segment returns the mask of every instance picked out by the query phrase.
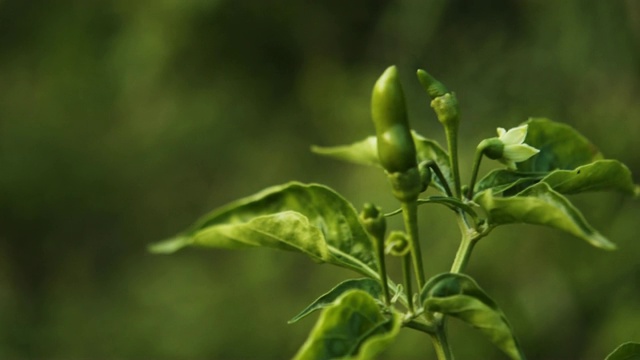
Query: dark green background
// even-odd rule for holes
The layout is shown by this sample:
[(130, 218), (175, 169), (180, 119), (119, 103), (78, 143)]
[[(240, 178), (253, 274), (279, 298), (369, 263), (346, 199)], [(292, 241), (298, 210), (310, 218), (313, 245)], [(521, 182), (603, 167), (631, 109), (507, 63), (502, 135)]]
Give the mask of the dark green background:
[[(399, 65), (413, 125), (425, 135), (444, 142), (442, 132), (413, 73), (422, 66), (457, 92), (461, 107), (462, 177), (468, 179), (473, 148), (483, 138), (494, 136), (496, 126), (511, 127), (532, 116), (544, 116), (573, 125), (599, 146), (605, 155), (626, 163), (640, 180), (640, 5), (634, 1), (424, 1), (161, 0), (47, 1), (4, 0), (0, 2), (0, 358), (240, 359), (249, 358), (284, 359), (293, 355), (313, 325), (313, 317), (289, 326), (285, 321), (341, 279), (356, 275), (327, 265), (318, 266), (300, 255), (267, 250), (232, 251), (186, 250), (172, 256), (148, 255), (145, 245), (177, 233), (208, 210), (266, 187), (292, 180), (327, 183), (358, 206), (369, 199), (390, 210), (396, 206), (379, 171), (336, 162), (310, 154), (309, 144), (332, 145), (352, 142), (373, 133), (368, 102), (372, 85), (387, 65)], [(559, 232), (520, 224), (499, 229), (478, 245), (468, 270), (506, 311), (530, 359), (599, 359), (623, 341), (640, 340), (640, 204), (615, 193), (572, 197), (592, 223), (621, 248), (610, 254)], [(421, 216), (426, 268), (431, 275), (448, 269), (457, 245), (456, 225), (449, 211), (427, 206)], [(451, 341), (458, 359), (499, 359), (503, 356), (474, 331), (451, 320)], [(435, 358), (427, 337), (404, 329), (393, 348), (380, 358)]]

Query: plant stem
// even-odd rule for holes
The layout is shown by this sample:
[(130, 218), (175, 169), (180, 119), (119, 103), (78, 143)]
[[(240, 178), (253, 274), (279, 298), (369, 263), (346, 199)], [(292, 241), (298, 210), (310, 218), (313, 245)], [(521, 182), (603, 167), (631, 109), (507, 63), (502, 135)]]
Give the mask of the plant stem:
[(439, 319), (440, 325), (436, 329), (435, 333), (430, 335), (438, 360), (453, 360), (454, 358), (452, 353), (447, 339), (445, 326), (444, 322), (444, 318)]
[(459, 168), (458, 159), (458, 153), (457, 138), (458, 128), (457, 124), (450, 124), (450, 126), (445, 126), (445, 132), (447, 141), (450, 160), (450, 165), (451, 169), (454, 179), (454, 183), (455, 193), (458, 198), (461, 198), (461, 188)]
[(420, 331), (426, 333), (430, 335), (435, 334), (435, 330), (431, 325), (421, 322), (415, 320), (406, 321), (403, 325), (406, 327)]
[(403, 277), (405, 285), (405, 291), (407, 295), (407, 300), (409, 312), (412, 314), (416, 313), (414, 310), (412, 290), (411, 267), (411, 254), (407, 254), (402, 257), (402, 269)]
[(464, 271), (469, 260), (475, 243), (476, 238), (469, 236), (469, 229), (463, 235), (458, 249), (451, 268), (450, 273), (458, 273)]
[(466, 196), (469, 199), (471, 199), (473, 195), (476, 179), (477, 181), (477, 174), (478, 174), (481, 161), (484, 154), (484, 149), (478, 148), (475, 153), (472, 174), (472, 176)]
[(385, 305), (390, 307), (391, 301), (387, 276), (384, 248), (384, 240), (379, 238), (376, 242), (376, 251), (379, 265), (379, 269), (384, 296)]
[(418, 290), (422, 289), (425, 283), (425, 278), (420, 247), (418, 230), (417, 219), (417, 200), (407, 201), (402, 203), (403, 217), (411, 248), (410, 251), (418, 285)]

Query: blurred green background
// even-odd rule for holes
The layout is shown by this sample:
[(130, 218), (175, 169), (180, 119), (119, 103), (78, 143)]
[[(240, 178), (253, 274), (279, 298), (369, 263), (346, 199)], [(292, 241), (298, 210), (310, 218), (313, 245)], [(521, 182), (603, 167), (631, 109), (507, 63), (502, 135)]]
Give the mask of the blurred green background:
[[(172, 256), (148, 255), (146, 245), (181, 231), (204, 212), (268, 186), (292, 180), (327, 183), (357, 205), (371, 200), (389, 209), (396, 207), (381, 172), (311, 155), (309, 144), (332, 145), (352, 142), (373, 133), (368, 102), (372, 85), (387, 65), (399, 65), (413, 125), (423, 134), (444, 142), (443, 134), (414, 75), (417, 68), (424, 68), (457, 92), (462, 107), (462, 177), (468, 179), (473, 148), (483, 138), (494, 136), (496, 126), (511, 127), (532, 116), (544, 116), (573, 125), (600, 147), (606, 156), (626, 162), (640, 181), (640, 3), (633, 1), (402, 1), (170, 0), (38, 1), (0, 0), (0, 358), (237, 359), (286, 359), (293, 355), (313, 325), (315, 315), (293, 326), (285, 321), (340, 280), (358, 275), (326, 265), (320, 266), (297, 254), (267, 250), (229, 251), (189, 249)], [(557, 231), (523, 225), (500, 228), (478, 245), (468, 270), (504, 309), (531, 359), (599, 359), (623, 341), (640, 340), (640, 245), (638, 238), (640, 204), (617, 194), (594, 194), (572, 198), (595, 227), (619, 245), (620, 251), (607, 253)], [(447, 270), (457, 247), (456, 226), (449, 212), (427, 206), (422, 216), (426, 267), (430, 275)], [(451, 341), (458, 359), (499, 359), (504, 357), (474, 331), (451, 320)], [(395, 345), (380, 358), (427, 359), (436, 357), (426, 336), (404, 329)]]

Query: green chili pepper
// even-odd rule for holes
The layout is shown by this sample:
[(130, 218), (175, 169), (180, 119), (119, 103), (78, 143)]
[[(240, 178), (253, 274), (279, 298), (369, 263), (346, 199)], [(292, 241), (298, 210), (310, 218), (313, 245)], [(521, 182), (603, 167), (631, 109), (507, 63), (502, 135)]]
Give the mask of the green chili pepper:
[(383, 167), (388, 173), (404, 172), (417, 166), (416, 157), (416, 152), (408, 121), (404, 95), (398, 76), (397, 68), (394, 66), (387, 68), (377, 81), (372, 92), (371, 108), (372, 118), (376, 129), (378, 156)]

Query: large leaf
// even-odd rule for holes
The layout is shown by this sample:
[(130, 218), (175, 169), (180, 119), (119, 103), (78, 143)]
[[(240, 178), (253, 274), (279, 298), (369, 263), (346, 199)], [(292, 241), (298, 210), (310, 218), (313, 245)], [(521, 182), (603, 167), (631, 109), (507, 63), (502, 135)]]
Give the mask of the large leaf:
[(346, 200), (329, 188), (321, 185), (293, 183), (272, 187), (252, 196), (239, 200), (210, 213), (199, 220), (188, 230), (174, 238), (151, 246), (150, 251), (158, 253), (171, 253), (186, 246), (201, 246), (231, 249), (253, 247), (268, 247), (301, 252), (320, 262), (327, 262), (352, 269), (371, 277), (377, 277), (377, 264), (373, 256), (372, 244), (359, 222), (356, 211)]
[(615, 160), (599, 160), (586, 165), (580, 166), (573, 170), (557, 170), (550, 173), (541, 180), (546, 183), (557, 192), (565, 194), (573, 194), (590, 191), (602, 191), (606, 190), (617, 191), (632, 195), (637, 195), (640, 190), (638, 186), (634, 184), (630, 171), (625, 165)]
[(524, 172), (549, 172), (557, 169), (570, 170), (574, 169), (579, 166), (601, 159), (602, 155), (592, 143), (574, 129), (568, 125), (541, 118), (532, 118), (525, 122), (528, 126), (527, 136), (524, 143), (541, 150), (537, 155), (524, 162), (517, 163), (517, 170)]
[(612, 353), (607, 356), (605, 360), (640, 360), (640, 343), (634, 342), (628, 342), (621, 345), (615, 349)]
[(494, 193), (504, 192), (505, 195), (512, 195), (539, 181), (549, 184), (552, 189), (562, 194), (574, 194), (592, 191), (616, 191), (637, 196), (640, 191), (640, 187), (633, 182), (631, 173), (625, 165), (616, 160), (598, 160), (588, 164), (580, 166), (573, 170), (554, 170), (547, 174), (519, 172), (505, 169), (497, 169), (490, 172), (476, 184), (475, 191), (480, 192), (487, 189), (492, 189)]
[[(318, 154), (362, 165), (375, 166), (380, 166), (377, 151), (377, 140), (375, 136), (371, 136), (361, 141), (352, 144), (332, 147), (323, 147), (313, 146), (312, 151)], [(451, 186), (453, 183), (452, 173), (450, 169), (449, 158), (448, 154), (436, 141), (426, 138), (413, 131), (414, 142), (416, 147), (417, 162), (432, 161), (437, 164), (446, 180)], [(440, 180), (434, 172), (432, 175), (432, 182), (441, 192), (445, 192)]]
[(290, 320), (288, 322), (289, 324), (294, 323), (313, 312), (327, 307), (334, 303), (341, 295), (351, 290), (361, 290), (366, 292), (374, 298), (379, 299), (382, 293), (382, 288), (379, 281), (369, 278), (362, 278), (360, 279), (350, 279), (342, 282), (328, 292), (322, 295), (311, 304)]
[(349, 359), (370, 359), (385, 349), (396, 337), (401, 327), (402, 316), (394, 311), (389, 315), (382, 314), (380, 307), (368, 293), (360, 290), (352, 290), (345, 293), (333, 304), (325, 309), (316, 324), (310, 335), (294, 358), (298, 360)]
[(471, 277), (462, 274), (447, 273), (433, 276), (425, 285), (421, 292), (421, 298), (425, 311), (441, 313), (458, 318), (481, 332), (495, 345), (508, 355), (512, 359), (525, 359), (522, 351), (504, 314), (497, 305), (478, 285)]
[(554, 228), (565, 231), (588, 242), (594, 246), (609, 250), (615, 249), (615, 245), (608, 240), (588, 224), (579, 210), (572, 205), (564, 196), (555, 191), (546, 183), (540, 182), (511, 197), (504, 197), (498, 196), (490, 189), (477, 194), (474, 200), (488, 213), (489, 226), (518, 223), (524, 223), (548, 226)]

